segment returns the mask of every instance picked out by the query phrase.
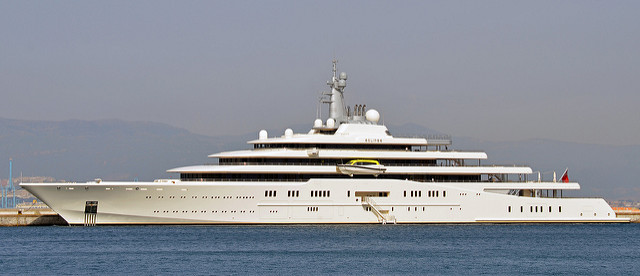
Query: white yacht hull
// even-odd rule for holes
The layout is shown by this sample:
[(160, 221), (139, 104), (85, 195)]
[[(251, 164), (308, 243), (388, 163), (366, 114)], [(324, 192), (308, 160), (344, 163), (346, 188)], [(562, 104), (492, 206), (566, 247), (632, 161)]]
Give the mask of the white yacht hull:
[[(500, 223), (597, 222), (628, 222), (628, 219), (618, 219), (610, 207), (602, 198), (559, 198), (525, 197), (484, 191), (483, 183), (455, 182), (418, 182), (388, 179), (313, 179), (307, 182), (186, 182), (178, 181), (74, 183), (24, 183), (20, 185), (57, 211), (70, 225), (143, 224), (284, 224), (307, 223)], [(87, 216), (85, 207), (88, 201), (97, 201), (97, 214)], [(387, 193), (382, 197), (377, 193)]]

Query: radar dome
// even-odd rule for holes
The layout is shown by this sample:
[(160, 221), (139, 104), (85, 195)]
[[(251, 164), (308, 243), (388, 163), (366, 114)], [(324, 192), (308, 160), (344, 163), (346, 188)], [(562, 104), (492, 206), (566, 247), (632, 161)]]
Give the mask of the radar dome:
[(259, 134), (258, 136), (259, 140), (263, 140), (267, 139), (268, 135), (267, 131), (265, 130), (261, 130), (260, 132), (259, 130)]
[(313, 127), (316, 128), (321, 128), (322, 126), (322, 120), (320, 119), (316, 119), (314, 122), (314, 123)]
[(286, 128), (284, 135), (285, 133), (285, 138), (292, 138), (293, 136), (293, 130), (289, 128), (287, 130)]
[(334, 128), (335, 126), (335, 120), (333, 118), (329, 118), (328, 120), (327, 118), (326, 126), (329, 128)]
[(345, 72), (341, 72), (339, 76), (339, 79), (342, 80), (347, 80), (347, 73)]
[(374, 109), (371, 109), (367, 111), (365, 115), (366, 120), (367, 120), (374, 123), (378, 123), (380, 116), (379, 112)]

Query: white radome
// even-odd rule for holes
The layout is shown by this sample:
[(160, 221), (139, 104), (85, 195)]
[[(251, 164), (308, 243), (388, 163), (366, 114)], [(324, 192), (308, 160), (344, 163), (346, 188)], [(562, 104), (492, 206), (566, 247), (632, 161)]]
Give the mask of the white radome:
[(322, 127), (322, 120), (320, 119), (316, 119), (314, 122), (314, 128), (318, 128)]
[(292, 138), (293, 136), (293, 130), (291, 128), (287, 128), (285, 131), (284, 136), (285, 134), (285, 138)]
[(365, 115), (366, 119), (367, 120), (374, 123), (378, 123), (380, 119), (380, 114), (377, 110), (373, 109), (371, 109), (367, 111)]
[(261, 130), (260, 132), (259, 130), (259, 134), (258, 136), (259, 140), (266, 140), (268, 138), (268, 134), (266, 130)]
[(335, 127), (335, 120), (332, 118), (328, 118), (330, 119), (327, 119), (326, 125), (328, 128), (332, 128)]

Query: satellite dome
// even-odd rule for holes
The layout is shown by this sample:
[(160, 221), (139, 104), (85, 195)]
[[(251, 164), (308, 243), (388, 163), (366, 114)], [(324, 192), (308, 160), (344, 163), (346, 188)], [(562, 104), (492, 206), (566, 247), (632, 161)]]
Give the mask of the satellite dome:
[(333, 118), (329, 118), (328, 120), (327, 118), (326, 126), (329, 128), (334, 128), (335, 126), (335, 120)]
[(366, 120), (367, 120), (374, 123), (378, 123), (380, 116), (379, 112), (374, 109), (371, 109), (367, 111), (365, 115)]
[(289, 128), (287, 129), (286, 129), (284, 134), (285, 136), (285, 138), (292, 138), (293, 136), (293, 130)]
[(313, 128), (314, 126), (314, 128), (318, 128), (322, 127), (322, 120), (320, 119), (316, 119), (314, 122)]
[(259, 140), (263, 140), (267, 139), (268, 135), (267, 131), (265, 130), (261, 130), (260, 132), (259, 130), (259, 134), (258, 136)]

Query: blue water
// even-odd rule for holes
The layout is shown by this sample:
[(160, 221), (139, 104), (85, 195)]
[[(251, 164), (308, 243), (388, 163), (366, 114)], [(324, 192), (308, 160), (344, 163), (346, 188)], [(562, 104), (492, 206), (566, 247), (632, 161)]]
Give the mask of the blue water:
[(542, 274), (637, 275), (640, 270), (640, 224), (572, 224), (568, 225), (328, 225), (276, 226), (132, 226), (108, 227), (0, 227), (0, 274), (34, 275), (39, 274), (197, 274), (201, 275), (218, 274), (354, 274), (359, 275), (378, 274)]

